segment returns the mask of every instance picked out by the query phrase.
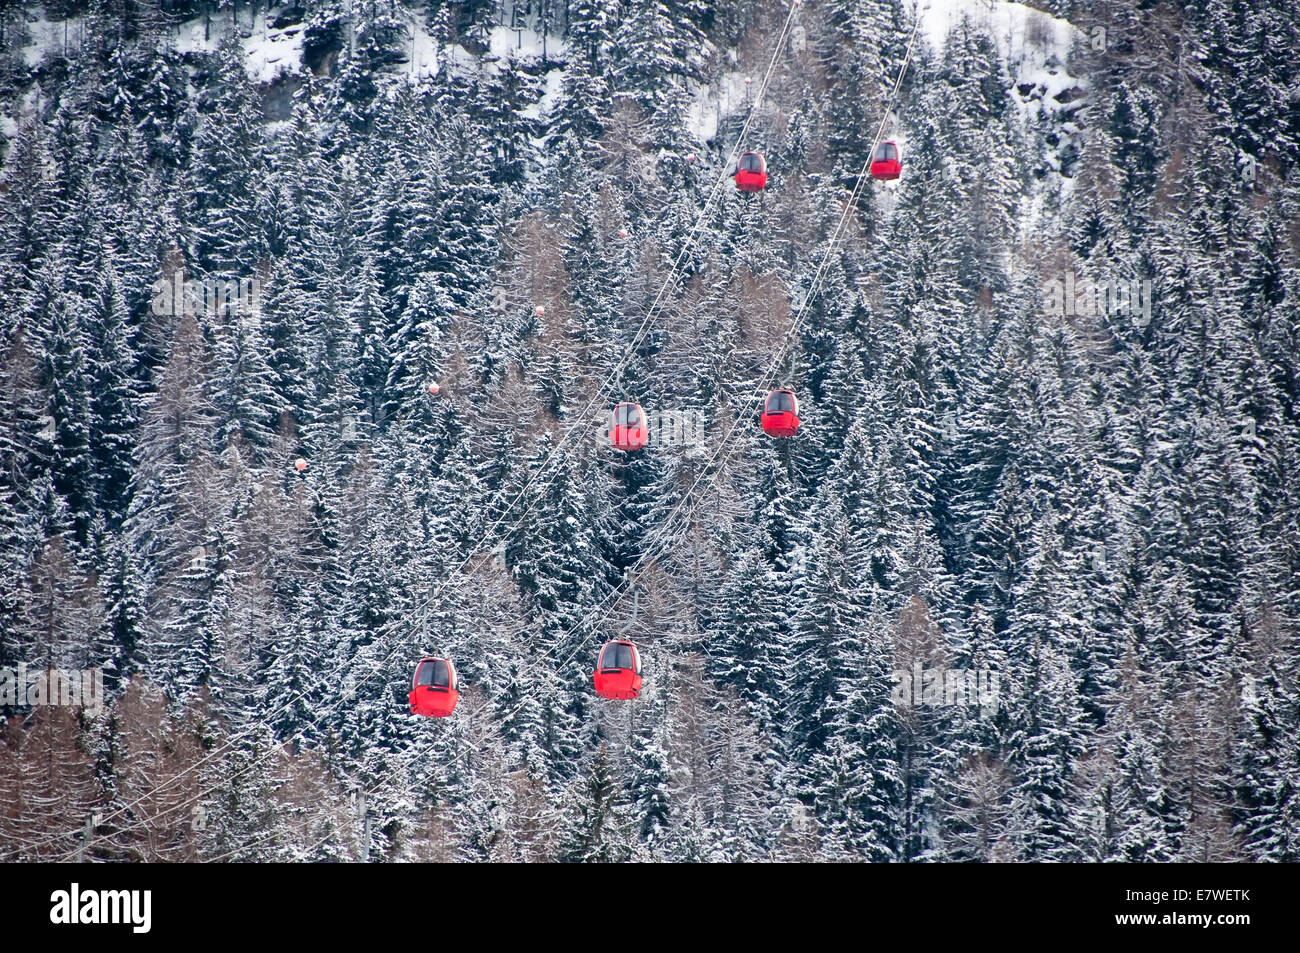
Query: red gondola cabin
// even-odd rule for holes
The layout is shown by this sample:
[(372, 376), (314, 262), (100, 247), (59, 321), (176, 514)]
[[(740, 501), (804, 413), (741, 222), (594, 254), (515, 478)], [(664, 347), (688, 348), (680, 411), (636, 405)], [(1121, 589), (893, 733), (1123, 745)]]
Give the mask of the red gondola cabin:
[(610, 641), (605, 644), (601, 651), (593, 678), (597, 694), (606, 699), (632, 700), (638, 698), (642, 683), (640, 657), (635, 645), (629, 641)]
[(901, 161), (899, 149), (893, 141), (888, 141), (880, 144), (877, 148), (870, 167), (870, 173), (874, 179), (889, 181), (899, 179), (901, 172)]
[(408, 697), (411, 713), (429, 717), (445, 717), (452, 714), (459, 700), (458, 679), (454, 666), (449, 659), (431, 657), (422, 659), (417, 666), (411, 690)]
[(734, 178), (737, 189), (743, 192), (761, 192), (767, 184), (767, 176), (765, 160), (761, 153), (750, 151), (741, 155)]
[(779, 389), (771, 392), (766, 399), (761, 419), (762, 428), (767, 435), (777, 437), (791, 437), (797, 434), (800, 423), (797, 398), (791, 390)]
[(614, 448), (621, 451), (634, 451), (646, 447), (648, 437), (645, 416), (640, 405), (636, 403), (625, 402), (617, 405), (613, 413), (610, 435), (611, 443)]

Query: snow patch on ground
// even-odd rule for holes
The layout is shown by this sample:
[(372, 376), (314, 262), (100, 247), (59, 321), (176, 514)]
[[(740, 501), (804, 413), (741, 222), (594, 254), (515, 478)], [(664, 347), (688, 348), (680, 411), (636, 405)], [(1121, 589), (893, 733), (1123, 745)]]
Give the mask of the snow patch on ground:
[(209, 53), (215, 51), (224, 37), (236, 30), (246, 57), (245, 67), (251, 79), (258, 83), (271, 83), (281, 72), (295, 72), (300, 69), (304, 24), (294, 24), (281, 29), (270, 28), (265, 10), (250, 18), (241, 12), (237, 25), (227, 10), (208, 17), (200, 16), (178, 25), (174, 46), (180, 53)]
[(296, 24), (281, 30), (266, 29), (265, 17), (261, 16), (264, 33), (260, 37), (256, 35), (244, 41), (247, 60), (246, 67), (253, 80), (260, 83), (271, 82), (281, 71), (296, 72), (301, 68), (301, 59), (304, 25)]
[(542, 94), (539, 101), (525, 108), (521, 114), (526, 118), (532, 120), (549, 120), (559, 100), (565, 73), (562, 68), (553, 68), (544, 75)]
[(1022, 4), (1003, 0), (924, 0), (921, 15), (921, 29), (936, 49), (942, 48), (949, 32), (965, 18), (973, 25), (988, 33), (996, 41), (1001, 56), (1016, 71), (1016, 63), (1040, 58), (1040, 54), (1055, 58), (1063, 64), (1068, 57), (1073, 42), (1084, 35), (1068, 21)]
[[(747, 112), (758, 90), (761, 77), (756, 78), (749, 73), (737, 71), (729, 71), (724, 73), (712, 83), (701, 85), (696, 91), (687, 108), (686, 127), (697, 141), (703, 143), (711, 141), (717, 134), (721, 118)], [(734, 144), (718, 144), (725, 149)], [(761, 121), (757, 115), (754, 122)]]
[(50, 20), (43, 6), (27, 11), (24, 24), (28, 39), (22, 51), (24, 63), (29, 67), (36, 67), (50, 53), (62, 55), (65, 50), (77, 50), (84, 39), (84, 21), (82, 17), (74, 17), (67, 20)]
[[(526, 60), (532, 59), (539, 60), (543, 58), (543, 38), (538, 32), (530, 28), (519, 30), (512, 29), (508, 26), (498, 25), (492, 28), (489, 40), (492, 55), (503, 58), (510, 57)], [(558, 37), (548, 36), (545, 41), (545, 54), (553, 57), (563, 49)]]
[(699, 88), (694, 96), (688, 104), (685, 125), (697, 142), (708, 142), (716, 134), (719, 123), (720, 109), (720, 101), (711, 96), (711, 87), (706, 85)]
[(410, 75), (417, 80), (428, 79), (436, 76), (440, 68), (439, 61), (447, 59), (448, 53), (444, 50), (440, 58), (438, 44), (425, 27), (421, 19), (417, 17), (410, 20), (407, 25), (412, 34), (412, 52), (411, 61), (408, 65)]
[(202, 53), (215, 51), (220, 40), (230, 28), (230, 19), (228, 14), (217, 14), (212, 17), (210, 23), (202, 16), (178, 25), (174, 45), (177, 51), (183, 53)]
[[(462, 45), (449, 46), (444, 56), (456, 75), (470, 75), (494, 68), (492, 64), (509, 60), (535, 67), (545, 61), (562, 59), (567, 49), (561, 38), (553, 34), (543, 38), (540, 32), (530, 29), (515, 30), (508, 26), (496, 25), (488, 37), (488, 53), (480, 57)], [(547, 75), (549, 80), (552, 70)]]

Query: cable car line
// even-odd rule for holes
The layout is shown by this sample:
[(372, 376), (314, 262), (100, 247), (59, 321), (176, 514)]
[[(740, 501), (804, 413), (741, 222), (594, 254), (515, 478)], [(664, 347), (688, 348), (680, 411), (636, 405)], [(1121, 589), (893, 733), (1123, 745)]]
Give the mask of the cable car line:
[[(784, 337), (782, 347), (764, 376), (764, 383), (778, 371), (787, 351), (795, 344), (794, 333), (802, 322), (804, 313), (816, 294), (831, 257), (843, 236), (845, 227), (870, 172), (870, 165), (883, 132), (888, 113), (886, 109), (886, 115), (877, 131), (873, 146), (848, 198), (805, 298)], [(688, 517), (688, 526), (702, 497), (695, 492), (730, 440), (746, 419), (746, 412), (742, 410), (720, 442), (717, 449), (702, 473), (672, 509), (663, 525), (669, 525), (688, 499), (693, 499)], [(619, 597), (625, 586), (631, 586), (656, 547), (652, 542), (625, 575), (624, 583), (609, 592), (573, 627), (572, 632), (579, 632), (593, 618), (603, 619), (606, 614), (606, 605)], [(904, 59), (890, 98), (891, 108), (911, 60), (921, 13), (919, 9)], [(552, 670), (563, 670), (586, 646), (581, 644)], [(539, 664), (552, 654), (554, 647), (537, 659), (528, 661)], [(522, 702), (504, 717), (509, 718), (523, 709)], [(329, 841), (327, 837), (311, 847), (317, 849)], [(708, 478), (708, 485), (720, 474), (720, 469)], [(376, 784), (366, 791), (372, 793), (380, 786)], [(459, 754), (450, 759), (452, 764), (459, 758)], [(470, 749), (462, 749), (462, 755)], [(266, 838), (259, 838), (254, 844)]]
[[(845, 204), (807, 294), (790, 328), (785, 334), (782, 346), (765, 375), (760, 391), (764, 390), (768, 379), (774, 377), (795, 341), (794, 335), (820, 285), (833, 254), (843, 237), (854, 208), (869, 175), (871, 159), (869, 155)], [(742, 410), (720, 442), (716, 451), (692, 485), (673, 507), (660, 530), (661, 536), (688, 500), (692, 501), (688, 519), (693, 516), (702, 498), (701, 483), (711, 484), (721, 469), (710, 476), (709, 471), (718, 460), (727, 445), (746, 419), (746, 413)], [(632, 586), (651, 558), (659, 555), (666, 547), (652, 542), (626, 573), (624, 583), (610, 591), (577, 622), (571, 631), (579, 632), (593, 620), (606, 618), (608, 609), (625, 592), (625, 587)], [(918, 11), (904, 59), (890, 97), (890, 106), (895, 101), (913, 53), (920, 15)], [(586, 647), (581, 644), (554, 668), (562, 670)], [(528, 664), (541, 664), (555, 651), (553, 647), (536, 659), (529, 659)], [(871, 155), (883, 133), (888, 110), (877, 131)], [(521, 710), (522, 704), (507, 714), (507, 718)], [(731, 459), (729, 453), (723, 462)]]

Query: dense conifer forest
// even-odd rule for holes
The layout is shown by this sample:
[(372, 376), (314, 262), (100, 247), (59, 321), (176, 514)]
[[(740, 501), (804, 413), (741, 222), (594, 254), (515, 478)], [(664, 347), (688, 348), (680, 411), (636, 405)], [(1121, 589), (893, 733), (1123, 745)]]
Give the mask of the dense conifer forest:
[[(0, 860), (193, 861), (1300, 861), (1300, 18), (1287, 0), (839, 0), (212, 0), (31, 0), (0, 8)], [(407, 708), (412, 672), (423, 656), (454, 658), (462, 695), (450, 718), (421, 718)], [(591, 679), (602, 644), (622, 637), (639, 646), (645, 686), (635, 702), (598, 698)], [(655, 426), (645, 450), (612, 449), (607, 421), (619, 401), (637, 401)], [(773, 439), (758, 426), (765, 394), (787, 386), (799, 397), (800, 432)], [(102, 696), (51, 705), (51, 670), (102, 678)], [(741, 194), (729, 175), (746, 149), (766, 156), (767, 188)], [(891, 183), (864, 174), (879, 141), (898, 143), (903, 174)]]

